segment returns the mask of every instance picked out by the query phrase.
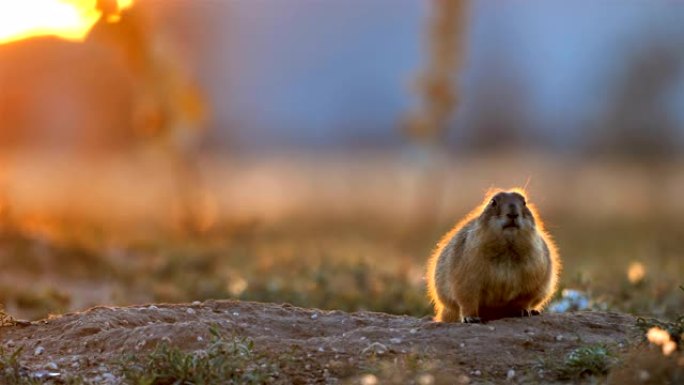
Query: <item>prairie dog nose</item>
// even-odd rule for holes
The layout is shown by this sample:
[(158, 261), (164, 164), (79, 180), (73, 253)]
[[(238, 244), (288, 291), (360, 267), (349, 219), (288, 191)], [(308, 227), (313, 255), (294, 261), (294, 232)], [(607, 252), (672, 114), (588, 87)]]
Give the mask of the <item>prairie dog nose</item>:
[(519, 209), (518, 206), (512, 203), (508, 205), (508, 211), (506, 215), (507, 217), (511, 219), (515, 219), (519, 217), (520, 215)]

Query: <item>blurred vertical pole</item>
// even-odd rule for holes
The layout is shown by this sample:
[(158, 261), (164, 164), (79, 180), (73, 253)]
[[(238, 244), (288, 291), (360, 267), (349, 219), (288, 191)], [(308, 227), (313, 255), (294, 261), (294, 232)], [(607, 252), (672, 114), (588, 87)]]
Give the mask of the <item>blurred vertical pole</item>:
[[(212, 200), (204, 186), (199, 170), (197, 148), (208, 114), (204, 98), (199, 87), (180, 64), (182, 59), (174, 50), (173, 44), (161, 30), (152, 25), (142, 4), (137, 4), (121, 13), (120, 20), (113, 24), (102, 22), (94, 29), (91, 38), (120, 49), (123, 57), (136, 80), (134, 101), (133, 124), (135, 130), (143, 139), (147, 139), (159, 151), (169, 167), (173, 184), (175, 221), (178, 229), (187, 234), (196, 235), (206, 231), (213, 223)], [(108, 13), (119, 12), (114, 0), (98, 0), (106, 21)]]
[[(12, 203), (10, 197), (9, 184), (11, 164), (15, 154), (17, 138), (20, 136), (20, 130), (14, 127), (15, 123), (11, 118), (11, 112), (15, 107), (13, 100), (13, 95), (8, 91), (8, 87), (6, 83), (6, 76), (0, 76), (0, 240), (9, 236), (9, 233), (16, 231), (16, 225), (13, 219), (11, 207)], [(4, 66), (0, 64), (0, 71), (6, 71)]]
[(451, 119), (459, 101), (456, 79), (464, 56), (467, 0), (431, 0), (431, 13), (427, 22), (426, 61), (417, 81), (417, 92), (420, 104), (418, 109), (408, 118), (407, 133), (413, 144), (413, 162), (418, 165), (419, 174), (417, 180), (417, 215), (411, 215), (422, 224), (434, 226), (443, 199), (445, 177), (443, 164), (445, 156), (445, 136)]

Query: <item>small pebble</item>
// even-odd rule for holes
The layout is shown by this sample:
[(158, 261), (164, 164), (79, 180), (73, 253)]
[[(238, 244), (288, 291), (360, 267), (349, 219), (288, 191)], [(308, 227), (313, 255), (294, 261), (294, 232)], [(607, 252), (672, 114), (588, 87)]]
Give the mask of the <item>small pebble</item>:
[(310, 317), (312, 320), (316, 320), (318, 318), (318, 314), (316, 313), (312, 314)]
[(461, 343), (460, 342), (459, 347), (464, 348), (465, 347), (465, 343)]
[(39, 380), (41, 384), (42, 383), (52, 384), (54, 383), (50, 380), (60, 377), (61, 373), (59, 372), (53, 372), (45, 370), (38, 370), (33, 372), (29, 373), (29, 375), (32, 379)]
[(201, 303), (200, 301), (193, 301), (192, 304), (193, 305), (197, 306), (202, 304)]
[(201, 336), (197, 336), (196, 340), (200, 342), (203, 341), (203, 337)]
[(374, 385), (378, 384), (378, 380), (376, 376), (372, 374), (364, 374), (360, 379), (360, 381), (361, 385)]
[(382, 355), (388, 352), (388, 348), (384, 345), (378, 342), (374, 342), (362, 350), (362, 354), (373, 354)]
[(480, 370), (475, 370), (470, 373), (473, 374), (475, 376), (481, 376), (481, 374), (482, 374)]
[(509, 369), (507, 372), (506, 378), (507, 380), (511, 380), (515, 377), (516, 373), (514, 369)]
[(415, 334), (417, 333), (417, 329), (415, 328), (413, 328), (409, 330), (410, 334)]
[(434, 376), (433, 375), (428, 373), (425, 373), (420, 375), (417, 379), (417, 383), (420, 385), (430, 385), (434, 384), (435, 380)]
[(239, 312), (233, 312), (232, 315), (235, 316), (239, 316)]
[(47, 369), (52, 370), (56, 370), (58, 369), (58, 365), (54, 362), (50, 362), (44, 367)]
[(40, 346), (38, 346), (34, 351), (34, 355), (36, 356), (40, 355), (45, 351), (44, 347)]
[(562, 341), (564, 338), (564, 336), (559, 334), (559, 336), (558, 334), (555, 338), (556, 341)]
[(491, 331), (495, 331), (495, 327), (493, 326), (488, 326), (488, 329)]
[(150, 305), (149, 307), (148, 305), (148, 309), (151, 310), (158, 310), (158, 307), (154, 305)]
[(187, 308), (186, 312), (189, 314), (194, 314), (196, 313), (194, 309), (190, 308)]
[(134, 349), (137, 351), (144, 347), (147, 341), (145, 340), (141, 340), (135, 345)]
[(390, 343), (395, 344), (399, 344), (403, 341), (399, 338), (391, 338), (390, 341)]

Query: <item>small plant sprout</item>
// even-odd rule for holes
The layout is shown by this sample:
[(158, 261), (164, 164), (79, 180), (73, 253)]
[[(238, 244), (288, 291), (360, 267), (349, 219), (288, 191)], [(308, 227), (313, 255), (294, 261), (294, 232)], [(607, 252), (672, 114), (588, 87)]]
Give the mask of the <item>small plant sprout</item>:
[(613, 364), (615, 360), (612, 353), (603, 345), (591, 345), (578, 348), (570, 352), (566, 357), (560, 370), (561, 377), (566, 378), (579, 378), (584, 376), (605, 375)]

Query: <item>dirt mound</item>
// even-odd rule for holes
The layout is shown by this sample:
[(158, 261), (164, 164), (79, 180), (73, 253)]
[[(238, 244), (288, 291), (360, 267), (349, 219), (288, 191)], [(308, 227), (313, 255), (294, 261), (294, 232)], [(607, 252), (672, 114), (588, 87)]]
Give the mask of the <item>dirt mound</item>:
[(0, 328), (0, 341), (7, 354), (20, 348), (19, 361), (25, 375), (43, 377), (52, 375), (62, 379), (73, 376), (80, 376), (93, 383), (119, 383), (123, 380), (122, 367), (145, 361), (141, 358), (122, 365), (122, 358), (130, 354), (145, 357), (163, 344), (186, 352), (203, 351), (218, 335), (250, 339), (249, 347), (261, 360), (266, 359), (278, 369), (268, 374), (269, 379), (278, 383), (332, 383), (348, 381), (371, 383), (381, 376), (410, 376), (418, 383), (435, 383), (446, 378), (451, 382), (524, 382), (531, 379), (559, 380), (543, 365), (550, 360), (561, 359), (579, 347), (599, 344), (618, 350), (626, 348), (638, 333), (634, 318), (624, 314), (597, 312), (546, 314), (529, 318), (510, 318), (483, 324), (445, 324), (417, 318), (370, 312), (351, 313), (298, 308), (294, 306), (232, 301), (208, 301), (192, 304), (139, 306), (118, 308), (98, 307), (79, 313), (73, 313), (33, 323)]

